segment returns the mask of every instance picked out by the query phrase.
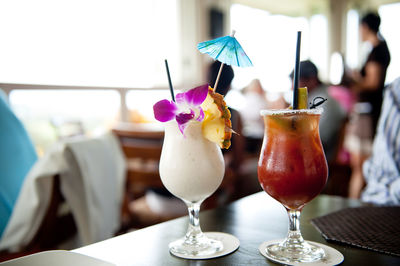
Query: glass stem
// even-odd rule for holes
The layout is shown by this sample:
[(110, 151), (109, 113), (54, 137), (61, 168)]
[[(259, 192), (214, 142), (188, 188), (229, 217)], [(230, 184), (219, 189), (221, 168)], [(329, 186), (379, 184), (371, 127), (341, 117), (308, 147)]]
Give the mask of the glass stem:
[(302, 213), (298, 210), (287, 209), (287, 213), (288, 211), (289, 221), (289, 229), (287, 238), (284, 245), (291, 246), (294, 248), (300, 246), (304, 244), (304, 240), (301, 234), (300, 229), (300, 213)]
[(189, 242), (192, 243), (197, 242), (198, 238), (203, 236), (202, 229), (201, 231), (199, 217), (200, 206), (201, 202), (191, 203), (193, 202), (186, 202), (187, 206), (188, 206), (189, 218), (189, 223), (188, 230), (185, 237), (185, 242)]

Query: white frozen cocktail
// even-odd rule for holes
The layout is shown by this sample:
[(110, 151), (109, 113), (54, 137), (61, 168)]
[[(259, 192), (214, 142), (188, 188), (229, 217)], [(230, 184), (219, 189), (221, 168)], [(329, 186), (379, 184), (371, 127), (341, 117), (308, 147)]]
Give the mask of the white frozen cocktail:
[(216, 191), (223, 179), (225, 167), (221, 150), (217, 144), (206, 139), (202, 133), (202, 123), (195, 121), (189, 122), (185, 130), (185, 136), (180, 131), (176, 121), (168, 121), (165, 126), (165, 135), (160, 162), (160, 177), (165, 187), (174, 195), (188, 202), (197, 203), (202, 201)]
[(171, 252), (176, 255), (203, 256), (211, 255), (223, 249), (223, 242), (206, 237), (200, 229), (199, 216), (200, 204), (208, 197), (217, 190), (223, 179), (225, 168), (221, 149), (230, 147), (231, 130), (230, 113), (221, 95), (213, 91), (207, 84), (193, 89), (185, 93), (176, 94), (176, 102), (163, 100), (154, 105), (154, 111), (156, 119), (165, 123), (165, 134), (160, 163), (160, 176), (163, 183), (168, 190), (187, 204), (189, 213), (189, 226), (188, 231), (184, 237), (171, 243), (169, 247)]

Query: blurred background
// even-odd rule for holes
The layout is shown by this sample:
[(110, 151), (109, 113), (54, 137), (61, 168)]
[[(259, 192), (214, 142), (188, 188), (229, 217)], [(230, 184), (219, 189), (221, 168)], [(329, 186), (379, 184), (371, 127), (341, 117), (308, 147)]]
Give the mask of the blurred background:
[[(294, 68), (297, 30), (302, 32), (300, 86), (308, 86), (309, 99), (327, 98), (319, 129), (329, 168), (329, 180), (321, 193), (358, 199), (365, 185), (362, 169), (363, 161), (370, 156), (375, 129), (375, 110), (379, 112), (384, 85), (392, 82), (399, 76), (400, 62), (400, 0), (98, 0), (0, 0), (0, 98), (2, 123), (0, 129), (2, 152), (0, 162), (0, 194), (11, 191), (7, 186), (12, 184), (13, 194), (6, 209), (0, 206), (0, 261), (29, 253), (55, 248), (70, 249), (187, 214), (184, 204), (167, 192), (161, 181), (158, 168), (164, 137), (163, 125), (154, 119), (153, 105), (161, 99), (171, 99), (164, 60), (168, 60), (175, 92), (185, 91), (210, 81), (213, 59), (197, 50), (197, 44), (236, 32), (235, 36), (253, 63), (254, 67), (238, 68), (233, 66), (234, 77), (231, 84), (232, 71), (226, 65), (221, 80), (228, 79), (225, 100), (231, 109), (233, 134), (231, 149), (224, 150), (225, 176), (218, 190), (202, 204), (202, 209), (215, 208), (261, 190), (256, 170), (264, 133), (264, 123), (259, 114), (260, 109), (286, 108), (291, 104), (292, 96), (290, 72)], [(36, 204), (43, 217), (39, 216), (34, 208), (14, 219), (14, 226), (22, 233), (18, 222), (25, 222), (25, 231), (32, 231), (32, 239), (19, 232), (22, 254), (13, 254), (14, 248), (2, 251), (2, 244), (16, 236), (12, 228), (2, 235), (2, 230), (13, 222), (10, 218), (17, 198), (22, 206)], [(362, 99), (371, 87), (361, 85), (363, 80), (371, 80), (370, 67), (376, 43), (385, 46), (381, 36), (386, 40), (390, 53), (383, 54), (381, 67), (373, 73), (379, 84), (372, 86), (372, 97)], [(92, 212), (76, 212), (76, 208), (95, 205), (90, 195), (99, 195), (99, 217), (76, 219), (75, 214)], [(367, 12), (377, 12), (381, 19), (379, 32), (368, 30), (366, 23), (359, 22)], [(107, 223), (108, 231), (102, 229), (90, 239), (83, 238), (78, 224), (83, 221), (90, 230), (101, 222)], [(52, 182), (41, 191), (35, 188), (43, 179)], [(76, 180), (90, 180), (84, 192)], [(69, 181), (74, 189), (70, 196), (63, 189)], [(47, 193), (49, 202), (33, 200), (32, 195), (43, 197)], [(8, 178), (8, 172), (18, 171), (18, 178)], [(76, 149), (73, 156), (68, 152), (72, 147)]]
[(39, 156), (60, 137), (83, 133), (89, 135), (109, 129), (118, 121), (145, 123), (154, 123), (152, 105), (160, 99), (169, 98), (168, 85), (163, 59), (168, 59), (174, 86), (181, 91), (204, 83), (209, 57), (199, 53), (195, 46), (200, 42), (228, 34), (234, 29), (238, 40), (253, 62), (254, 68), (236, 69), (231, 91), (226, 99), (229, 105), (239, 110), (245, 108), (241, 90), (254, 79), (259, 79), (270, 101), (282, 96), (289, 101), (291, 84), (289, 74), (294, 65), (296, 31), (303, 31), (301, 60), (310, 59), (317, 65), (321, 81), (337, 85), (345, 69), (359, 69), (369, 48), (362, 44), (359, 37), (359, 20), (363, 13), (370, 10), (378, 11), (382, 21), (380, 29), (388, 44), (392, 59), (387, 73), (386, 84), (394, 80), (400, 67), (400, 40), (397, 29), (400, 24), (400, 1), (382, 0), (285, 0), (275, 1), (253, 0), (150, 0), (146, 1), (132, 0), (72, 0), (68, 1), (42, 0), (2, 0), (0, 4), (0, 37), (0, 86), (8, 95), (11, 106), (25, 125), (34, 142)]

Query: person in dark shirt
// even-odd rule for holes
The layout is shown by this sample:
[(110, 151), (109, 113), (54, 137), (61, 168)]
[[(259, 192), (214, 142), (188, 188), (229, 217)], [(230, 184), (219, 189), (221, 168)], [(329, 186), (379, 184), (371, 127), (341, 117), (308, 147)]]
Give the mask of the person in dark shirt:
[(372, 144), (381, 110), (386, 72), (390, 62), (390, 55), (388, 47), (379, 30), (381, 20), (378, 14), (373, 13), (369, 13), (362, 18), (360, 26), (360, 30), (362, 41), (371, 43), (372, 49), (360, 72), (354, 75), (354, 82), (351, 88), (358, 96), (358, 100), (351, 115), (348, 136), (346, 137), (345, 146), (349, 150), (351, 159), (352, 174), (349, 186), (349, 196), (353, 198), (359, 198), (362, 189), (365, 183), (362, 173), (362, 164), (371, 154)]
[(379, 32), (380, 18), (377, 14), (370, 13), (362, 18), (360, 28), (362, 40), (370, 43), (373, 47), (366, 61), (361, 70), (360, 75), (357, 79), (357, 81), (352, 88), (359, 94), (359, 102), (366, 102), (371, 104), (371, 116), (373, 124), (373, 131), (375, 132), (381, 108), (383, 97), (383, 90), (387, 71), (390, 61), (390, 53), (386, 42)]

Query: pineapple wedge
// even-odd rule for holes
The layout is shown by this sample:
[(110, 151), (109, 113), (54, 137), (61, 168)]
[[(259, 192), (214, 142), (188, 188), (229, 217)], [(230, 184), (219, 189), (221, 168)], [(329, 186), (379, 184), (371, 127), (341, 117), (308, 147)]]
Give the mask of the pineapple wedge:
[(231, 120), (230, 121), (231, 115), (229, 110), (227, 107), (222, 95), (216, 92), (209, 86), (208, 94), (205, 100), (201, 106), (203, 110), (205, 115), (204, 119), (202, 123), (202, 128), (203, 136), (209, 140), (213, 142), (218, 144), (221, 148), (228, 149), (231, 144), (230, 140), (232, 135)]
[(298, 95), (298, 109), (307, 109), (308, 107), (308, 92), (307, 87), (302, 87), (298, 89), (299, 94)]

